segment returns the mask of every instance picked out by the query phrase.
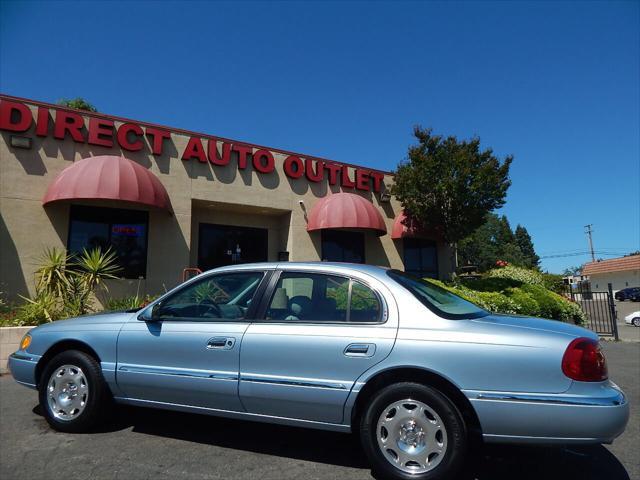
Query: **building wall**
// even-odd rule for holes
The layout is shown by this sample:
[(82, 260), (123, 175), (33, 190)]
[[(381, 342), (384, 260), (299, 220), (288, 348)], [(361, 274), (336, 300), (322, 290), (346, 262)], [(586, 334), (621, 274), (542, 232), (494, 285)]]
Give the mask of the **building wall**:
[[(189, 140), (189, 135), (172, 132), (170, 141), (165, 141), (162, 155), (152, 155), (149, 137), (144, 135), (144, 148), (139, 152), (124, 151), (115, 142), (112, 148), (73, 142), (70, 138), (59, 140), (50, 135), (45, 137), (35, 136), (35, 124), (28, 132), (15, 134), (32, 138), (32, 149), (13, 148), (10, 144), (11, 132), (0, 131), (0, 289), (11, 297), (32, 294), (34, 273), (44, 249), (48, 247), (66, 248), (69, 220), (69, 204), (61, 202), (43, 207), (41, 202), (48, 186), (64, 168), (86, 157), (104, 155), (121, 155), (142, 165), (158, 177), (168, 192), (174, 213), (151, 210), (149, 220), (147, 270), (147, 280), (121, 280), (110, 282), (111, 296), (138, 293), (158, 294), (178, 283), (183, 267), (194, 266), (197, 259), (198, 223), (203, 222), (245, 226), (262, 226), (269, 229), (269, 260), (276, 260), (278, 251), (289, 251), (291, 261), (321, 260), (320, 232), (306, 232), (306, 217), (317, 200), (332, 192), (340, 192), (340, 186), (330, 186), (326, 180), (321, 183), (310, 183), (305, 178), (291, 179), (284, 174), (283, 163), (288, 154), (271, 151), (274, 155), (276, 168), (271, 174), (260, 174), (252, 169), (250, 160), (246, 170), (237, 169), (237, 154), (233, 154), (229, 166), (221, 167), (195, 160), (183, 161), (180, 156)], [(390, 238), (393, 220), (400, 210), (399, 202), (380, 203), (377, 193), (344, 189), (363, 196), (372, 202), (384, 218), (389, 234), (380, 237), (366, 233), (365, 252), (367, 263), (403, 269), (401, 242)], [(448, 276), (452, 267), (450, 250), (441, 244), (439, 251), (439, 266), (442, 277)], [(73, 202), (80, 204), (123, 207), (102, 202)], [(386, 175), (384, 183), (390, 185), (393, 177)], [(30, 105), (35, 120), (38, 107)], [(84, 115), (85, 127), (88, 127), (89, 118)], [(350, 178), (354, 177), (354, 169), (350, 167)]]
[(608, 287), (608, 283), (611, 283), (614, 293), (622, 289), (629, 287), (640, 287), (640, 270), (631, 270), (627, 271), (593, 274), (589, 276), (592, 290), (597, 291), (606, 291)]

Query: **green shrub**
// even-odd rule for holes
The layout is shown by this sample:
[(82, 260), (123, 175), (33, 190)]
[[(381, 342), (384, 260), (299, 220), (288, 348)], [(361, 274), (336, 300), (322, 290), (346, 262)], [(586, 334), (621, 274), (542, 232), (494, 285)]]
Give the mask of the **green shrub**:
[(157, 298), (149, 295), (143, 296), (134, 295), (120, 298), (112, 298), (107, 301), (104, 307), (104, 311), (121, 311), (134, 309), (141, 308), (151, 302)]
[(543, 273), (543, 280), (545, 288), (559, 294), (563, 294), (566, 290), (566, 286), (564, 283), (563, 276), (558, 274)]
[(515, 314), (560, 320), (581, 325), (585, 323), (587, 317), (578, 305), (536, 283), (528, 283), (537, 281), (534, 276), (529, 277), (525, 274), (518, 273), (520, 278), (527, 278), (528, 282), (511, 278), (491, 277), (454, 284), (448, 284), (435, 280), (430, 281), (491, 312), (505, 314)]
[(491, 278), (500, 278), (512, 280), (520, 282), (524, 284), (545, 286), (543, 276), (539, 271), (515, 266), (509, 265), (501, 268), (493, 269), (486, 273), (486, 277)]

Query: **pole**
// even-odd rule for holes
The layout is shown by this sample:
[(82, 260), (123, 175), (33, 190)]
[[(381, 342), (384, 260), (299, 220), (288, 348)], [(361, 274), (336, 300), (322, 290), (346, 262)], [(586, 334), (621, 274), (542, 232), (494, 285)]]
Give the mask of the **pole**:
[(619, 335), (617, 323), (617, 313), (614, 301), (614, 298), (612, 288), (612, 283), (608, 283), (608, 299), (610, 314), (612, 321), (613, 332), (615, 340), (619, 342)]
[(589, 246), (591, 255), (592, 262), (595, 262), (595, 257), (593, 244), (592, 235), (592, 224), (589, 224), (585, 226), (585, 233), (587, 234), (589, 242)]

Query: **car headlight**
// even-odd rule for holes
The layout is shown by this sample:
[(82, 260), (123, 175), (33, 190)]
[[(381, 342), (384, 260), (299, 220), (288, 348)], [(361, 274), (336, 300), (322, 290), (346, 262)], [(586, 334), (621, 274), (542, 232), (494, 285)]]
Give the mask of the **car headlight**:
[(20, 343), (20, 350), (26, 350), (30, 345), (31, 344), (32, 338), (30, 334), (26, 334), (22, 339)]

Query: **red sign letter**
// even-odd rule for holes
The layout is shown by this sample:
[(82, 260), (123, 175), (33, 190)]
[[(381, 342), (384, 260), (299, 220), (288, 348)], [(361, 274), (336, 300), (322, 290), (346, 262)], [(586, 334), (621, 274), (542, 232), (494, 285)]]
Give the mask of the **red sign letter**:
[(291, 155), (285, 159), (284, 165), (284, 169), (285, 173), (288, 177), (296, 179), (301, 177), (304, 173), (304, 168), (302, 160), (298, 156)]
[(342, 166), (338, 164), (328, 163), (325, 162), (325, 166), (329, 171), (329, 184), (334, 186), (337, 182), (337, 173), (341, 170)]
[(373, 179), (374, 183), (374, 191), (378, 193), (381, 189), (381, 185), (382, 181), (384, 178), (384, 174), (383, 174), (379, 172), (370, 172), (369, 174), (372, 179)]
[(238, 152), (238, 169), (245, 169), (247, 165), (247, 155), (252, 152), (252, 148), (241, 144), (233, 144), (233, 150)]
[(147, 127), (146, 132), (147, 136), (153, 137), (152, 150), (153, 155), (161, 155), (163, 148), (163, 139), (170, 139), (171, 135), (169, 131), (164, 130), (151, 127)]
[(46, 137), (48, 133), (49, 125), (49, 110), (44, 107), (38, 107), (37, 113), (36, 130), (36, 136)]
[(186, 147), (182, 156), (182, 160), (185, 161), (189, 160), (192, 158), (197, 158), (201, 162), (206, 164), (207, 160), (203, 145), (199, 137), (191, 137)]
[[(125, 123), (118, 128), (117, 135), (118, 144), (119, 144), (121, 148), (131, 151), (138, 151), (142, 149), (144, 145), (141, 139), (143, 132), (142, 128), (137, 125), (129, 123)], [(129, 132), (133, 132), (137, 138), (134, 142), (130, 142), (128, 136)]]
[(315, 161), (316, 166), (316, 170), (314, 174), (313, 167), (313, 161), (308, 158), (305, 161), (305, 170), (306, 176), (308, 180), (316, 183), (322, 181), (324, 177), (324, 164), (320, 161)]
[(222, 166), (228, 165), (230, 161), (231, 145), (230, 143), (223, 142), (222, 147), (222, 156), (219, 156), (217, 148), (217, 140), (212, 138), (208, 140), (208, 154), (209, 162), (215, 165)]
[(369, 173), (367, 170), (356, 169), (356, 189), (368, 191), (370, 190)]
[(81, 131), (84, 126), (84, 121), (81, 115), (72, 112), (68, 112), (57, 109), (54, 127), (54, 137), (58, 139), (64, 139), (67, 131), (68, 131), (75, 142), (83, 142), (85, 141)]
[(342, 168), (341, 181), (341, 185), (344, 187), (349, 188), (353, 188), (355, 187), (355, 183), (349, 179), (349, 167), (343, 164)]
[(275, 167), (275, 163), (273, 155), (269, 151), (265, 150), (257, 150), (253, 155), (253, 165), (255, 169), (259, 172), (264, 173), (269, 173), (273, 171)]
[[(89, 121), (89, 128), (88, 143), (101, 146), (109, 147), (113, 147), (113, 128), (114, 124), (113, 121), (109, 120), (92, 117)], [(109, 138), (101, 138), (101, 136), (109, 136)]]
[[(20, 132), (26, 131), (30, 128), (32, 121), (32, 116), (29, 107), (23, 104), (4, 100), (0, 104), (0, 129), (9, 131)], [(14, 113), (15, 111), (18, 117), (15, 121), (12, 121), (12, 117), (14, 117)]]

